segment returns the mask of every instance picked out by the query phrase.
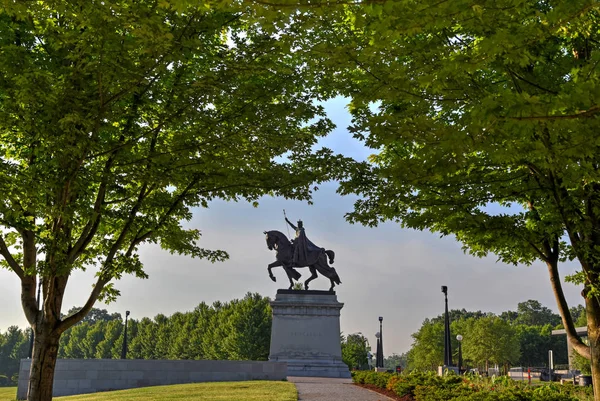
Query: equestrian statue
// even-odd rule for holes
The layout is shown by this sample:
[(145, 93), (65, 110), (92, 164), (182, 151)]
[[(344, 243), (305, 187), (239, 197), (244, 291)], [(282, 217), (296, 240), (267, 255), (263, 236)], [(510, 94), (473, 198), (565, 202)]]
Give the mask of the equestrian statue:
[(293, 225), (285, 216), (285, 221), (295, 230), (296, 234), (295, 238), (291, 241), (282, 233), (275, 230), (269, 231), (265, 231), (268, 250), (276, 250), (276, 261), (268, 265), (269, 276), (273, 281), (277, 281), (272, 272), (272, 268), (277, 267), (282, 267), (287, 274), (290, 284), (289, 290), (294, 286), (293, 280), (299, 280), (302, 275), (294, 269), (299, 268), (308, 267), (311, 275), (304, 283), (305, 290), (308, 290), (310, 282), (318, 277), (317, 272), (330, 279), (331, 284), (330, 291), (332, 291), (336, 284), (341, 284), (340, 279), (335, 269), (328, 264), (333, 264), (335, 255), (332, 250), (327, 250), (317, 246), (306, 237), (305, 230), (302, 221), (298, 221), (297, 226)]

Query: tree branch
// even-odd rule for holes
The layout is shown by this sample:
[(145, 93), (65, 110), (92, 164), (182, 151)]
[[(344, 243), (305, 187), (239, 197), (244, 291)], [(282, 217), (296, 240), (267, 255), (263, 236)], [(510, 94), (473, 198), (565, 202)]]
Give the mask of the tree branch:
[(11, 268), (17, 275), (22, 281), (25, 277), (25, 273), (21, 267), (13, 257), (10, 252), (2, 236), (0, 236), (0, 253), (7, 262)]
[(101, 219), (101, 210), (106, 194), (106, 189), (108, 185), (109, 177), (113, 162), (114, 162), (114, 152), (107, 161), (104, 168), (102, 180), (98, 190), (94, 205), (92, 218), (88, 222), (84, 228), (79, 238), (69, 253), (67, 259), (69, 263), (73, 263), (76, 259), (85, 249), (89, 243), (90, 243), (98, 229)]
[(550, 277), (552, 287), (557, 303), (558, 310), (562, 320), (567, 336), (568, 341), (579, 354), (585, 358), (590, 359), (591, 355), (589, 347), (583, 343), (576, 331), (568, 306), (562, 287), (558, 270), (558, 260), (553, 260), (546, 263)]
[(518, 74), (509, 68), (509, 72), (516, 78), (534, 87), (543, 91), (557, 96), (558, 92), (545, 88), (531, 81), (530, 81), (523, 77)]
[(196, 177), (195, 179), (191, 181), (188, 185), (171, 205), (169, 209), (160, 219), (157, 223), (155, 227), (149, 230), (140, 236), (139, 233), (136, 236), (132, 241), (126, 255), (130, 255), (135, 247), (140, 243), (149, 238), (165, 221), (176, 209), (182, 203), (189, 192), (198, 182), (200, 178)]
[(374, 0), (366, 1), (368, 0), (358, 1), (344, 1), (340, 0), (334, 1), (325, 1), (322, 3), (281, 3), (262, 0), (252, 0), (244, 2), (249, 3), (255, 3), (267, 6), (274, 7), (285, 8), (308, 7), (312, 7), (314, 8), (326, 6), (351, 5), (381, 4), (385, 3), (386, 0)]
[(600, 112), (600, 106), (591, 106), (588, 110), (581, 111), (574, 114), (562, 115), (536, 116), (514, 117), (504, 117), (505, 119), (520, 120), (534, 120), (532, 121), (549, 120), (573, 119), (584, 118), (592, 118)]
[(106, 285), (110, 280), (100, 275), (97, 280), (91, 293), (88, 299), (82, 308), (76, 313), (68, 317), (61, 321), (57, 329), (58, 333), (62, 333), (80, 321), (90, 312), (98, 298), (101, 292)]
[(148, 184), (144, 183), (141, 188), (136, 203), (132, 208), (129, 214), (128, 219), (122, 229), (118, 237), (115, 241), (108, 253), (105, 262), (105, 269), (109, 266), (113, 259), (116, 253), (122, 246), (126, 236), (127, 235), (136, 216), (137, 212), (141, 206), (142, 202), (151, 191), (152, 190), (148, 190)]

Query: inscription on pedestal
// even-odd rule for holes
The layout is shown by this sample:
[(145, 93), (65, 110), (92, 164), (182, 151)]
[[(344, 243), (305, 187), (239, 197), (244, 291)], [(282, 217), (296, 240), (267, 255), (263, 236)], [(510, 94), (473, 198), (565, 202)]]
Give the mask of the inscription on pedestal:
[(310, 337), (322, 337), (323, 335), (323, 333), (311, 332), (292, 332), (289, 334), (293, 337), (297, 336)]

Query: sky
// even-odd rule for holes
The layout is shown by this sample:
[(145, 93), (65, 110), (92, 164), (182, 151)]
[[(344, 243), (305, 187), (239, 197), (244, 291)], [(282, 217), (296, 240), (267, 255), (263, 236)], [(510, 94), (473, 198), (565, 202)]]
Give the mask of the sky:
[[(464, 253), (456, 239), (428, 232), (403, 229), (398, 224), (388, 223), (372, 228), (346, 223), (344, 214), (351, 211), (355, 198), (336, 195), (336, 183), (327, 183), (315, 193), (312, 206), (304, 202), (264, 197), (256, 208), (246, 203), (215, 201), (206, 209), (195, 209), (193, 219), (187, 224), (201, 230), (203, 235), (199, 245), (205, 248), (226, 250), (230, 255), (229, 261), (213, 264), (209, 262), (171, 254), (153, 245), (143, 246), (139, 252), (150, 279), (143, 280), (126, 276), (115, 284), (122, 294), (117, 301), (108, 305), (97, 303), (96, 307), (123, 314), (129, 309), (132, 318), (152, 317), (161, 314), (190, 311), (201, 302), (226, 301), (242, 297), (248, 292), (256, 292), (274, 299), (277, 289), (289, 287), (283, 269), (275, 268), (276, 284), (270, 280), (266, 269), (268, 264), (275, 261), (275, 254), (267, 249), (263, 231), (276, 229), (287, 234), (283, 208), (292, 222), (302, 218), (309, 239), (317, 245), (336, 252), (334, 265), (343, 283), (336, 287), (337, 299), (344, 304), (341, 314), (341, 329), (344, 334), (361, 333), (366, 336), (374, 351), (376, 344), (375, 334), (379, 329), (378, 317), (383, 316), (384, 354), (408, 352), (412, 343), (411, 335), (419, 329), (424, 319), (442, 314), (444, 310), (444, 297), (441, 291), (442, 284), (448, 286), (449, 308), (498, 313), (516, 309), (518, 303), (533, 298), (556, 312), (556, 304), (545, 265), (539, 262), (531, 266), (514, 266), (496, 262), (495, 256), (479, 259)], [(325, 104), (328, 115), (338, 127), (320, 143), (346, 155), (362, 160), (373, 152), (352, 137), (347, 128), (350, 123), (344, 99), (335, 99)], [(0, 332), (12, 325), (27, 327), (20, 303), (19, 282), (15, 274), (0, 269)], [(93, 272), (75, 272), (66, 291), (63, 311), (85, 303), (93, 281)], [(564, 289), (570, 307), (583, 303), (579, 287), (566, 283)], [(311, 283), (311, 289), (328, 290), (330, 280), (320, 277)], [(576, 264), (562, 265), (562, 276), (574, 273)], [(305, 279), (311, 274), (305, 269), (298, 269)]]

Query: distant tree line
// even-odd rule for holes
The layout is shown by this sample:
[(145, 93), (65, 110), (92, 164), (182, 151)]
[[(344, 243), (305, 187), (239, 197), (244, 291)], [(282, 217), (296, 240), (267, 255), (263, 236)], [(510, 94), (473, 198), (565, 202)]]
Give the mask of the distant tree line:
[(29, 352), (30, 334), (30, 330), (21, 330), (16, 326), (12, 326), (4, 333), (0, 332), (0, 386), (13, 386), (17, 383), (20, 360), (27, 357)]
[[(454, 310), (449, 312), (451, 323), (453, 362), (456, 366), (458, 359), (458, 343), (456, 336), (460, 334), (463, 338), (462, 343), (463, 368), (467, 366), (472, 368), (487, 369), (495, 365), (506, 370), (509, 366), (544, 367), (548, 365), (548, 351), (553, 350), (554, 364), (568, 364), (567, 355), (566, 338), (562, 336), (551, 336), (551, 330), (562, 328), (560, 316), (556, 314), (536, 300), (530, 300), (519, 303), (516, 311), (507, 311), (497, 315), (480, 311)], [(414, 341), (412, 347), (407, 354), (407, 364), (409, 369), (434, 370), (443, 363), (444, 331), (444, 316), (440, 315), (431, 319), (425, 319), (420, 329), (412, 335)], [(570, 310), (576, 326), (586, 326), (584, 307), (580, 305)]]
[[(268, 360), (272, 317), (268, 298), (255, 293), (248, 293), (245, 297), (227, 302), (201, 303), (193, 311), (167, 316), (160, 314), (152, 318), (128, 319), (128, 359), (210, 359), (233, 360)], [(561, 328), (559, 316), (535, 300), (518, 303), (517, 311), (505, 311), (499, 315), (478, 311), (454, 310), (450, 311), (452, 337), (453, 361), (457, 362), (458, 343), (455, 335), (462, 334), (463, 366), (484, 368), (497, 364), (501, 366), (548, 366), (548, 350), (553, 349), (556, 364), (567, 363), (566, 342), (564, 336), (551, 336), (551, 330)], [(104, 309), (93, 309), (84, 320), (65, 332), (60, 341), (59, 358), (94, 359), (116, 359), (121, 357), (124, 323), (120, 313), (110, 314)], [(384, 365), (390, 370), (399, 365), (409, 369), (435, 369), (443, 363), (443, 349), (444, 315), (424, 320), (420, 329), (412, 335), (414, 341), (411, 349), (403, 355), (393, 354), (384, 359)], [(20, 361), (28, 356), (30, 331), (11, 326), (5, 333), (0, 333), (0, 386), (15, 385)], [(368, 353), (371, 349), (367, 339), (360, 332), (341, 337), (343, 361), (351, 368), (368, 369)], [(577, 326), (586, 326), (585, 309), (580, 305), (570, 310)], [(72, 308), (66, 315), (76, 313), (80, 308)]]
[[(227, 302), (216, 301), (211, 306), (203, 302), (192, 311), (183, 313), (178, 312), (170, 316), (159, 314), (153, 318), (129, 319), (127, 332), (128, 342), (127, 359), (207, 359), (234, 360), (268, 360), (272, 319), (269, 298), (256, 294), (249, 293), (242, 299), (237, 299)], [(119, 313), (110, 314), (103, 309), (93, 309), (84, 320), (66, 331), (60, 340), (59, 358), (96, 359), (116, 359), (121, 357), (123, 339), (124, 321)], [(6, 333), (0, 333), (0, 385), (15, 385), (20, 359), (27, 358), (29, 347), (29, 330), (22, 330), (15, 326), (9, 328)], [(77, 312), (80, 308), (72, 308), (67, 315)]]

